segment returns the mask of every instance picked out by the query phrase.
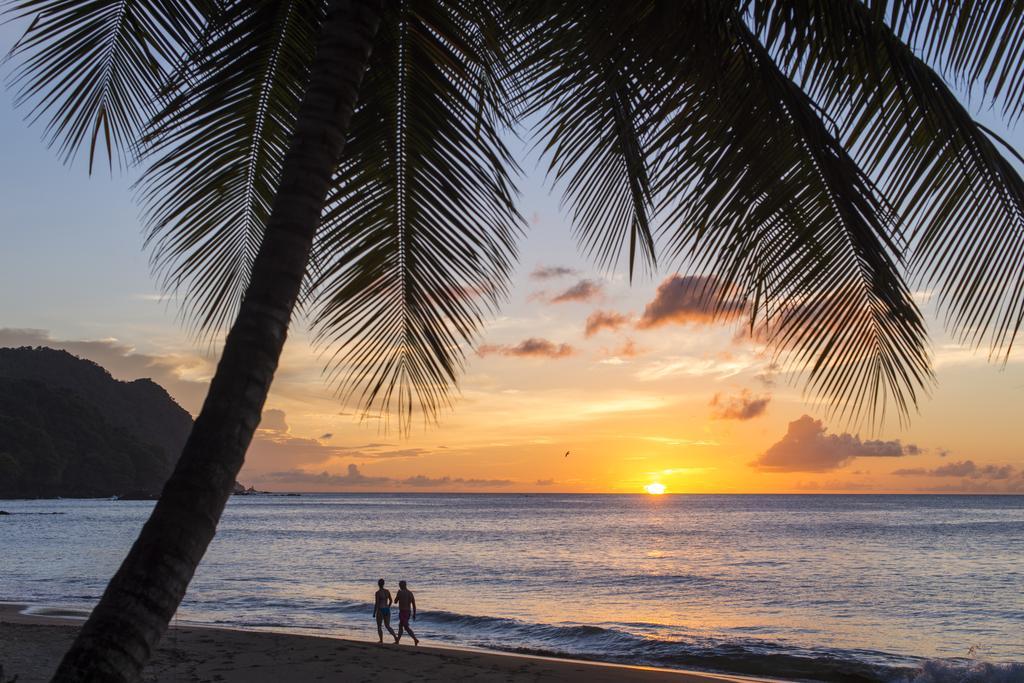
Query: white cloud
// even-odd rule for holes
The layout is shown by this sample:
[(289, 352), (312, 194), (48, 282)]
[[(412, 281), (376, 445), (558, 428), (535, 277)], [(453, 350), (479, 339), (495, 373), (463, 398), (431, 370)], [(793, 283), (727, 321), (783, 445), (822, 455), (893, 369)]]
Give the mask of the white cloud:
[(656, 381), (675, 376), (712, 377), (719, 379), (726, 379), (746, 371), (764, 367), (767, 363), (752, 354), (742, 354), (726, 354), (717, 358), (712, 357), (676, 356), (654, 362), (636, 372), (634, 376), (640, 381)]

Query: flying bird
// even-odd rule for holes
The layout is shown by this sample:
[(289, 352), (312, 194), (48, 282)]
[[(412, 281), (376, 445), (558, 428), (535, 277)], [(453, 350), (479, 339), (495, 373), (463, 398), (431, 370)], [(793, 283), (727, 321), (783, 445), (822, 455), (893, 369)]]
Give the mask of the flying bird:
[(565, 455), (564, 456), (564, 457), (568, 457), (568, 456), (570, 452), (571, 451), (566, 451)]

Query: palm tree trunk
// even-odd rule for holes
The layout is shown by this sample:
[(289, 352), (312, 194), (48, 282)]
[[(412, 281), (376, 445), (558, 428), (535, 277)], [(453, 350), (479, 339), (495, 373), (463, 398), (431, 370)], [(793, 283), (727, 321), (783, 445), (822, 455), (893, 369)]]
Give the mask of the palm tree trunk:
[(207, 396), (180, 459), (147, 523), (57, 670), (53, 681), (124, 682), (139, 680), (143, 668), (181, 602), (190, 581), (213, 536), (255, 430), (279, 360), (333, 172), (337, 166), (381, 14), (382, 0), (332, 0), (321, 30), (308, 88), (299, 110), (294, 135), (283, 164), (281, 182), (239, 314), (230, 331)]

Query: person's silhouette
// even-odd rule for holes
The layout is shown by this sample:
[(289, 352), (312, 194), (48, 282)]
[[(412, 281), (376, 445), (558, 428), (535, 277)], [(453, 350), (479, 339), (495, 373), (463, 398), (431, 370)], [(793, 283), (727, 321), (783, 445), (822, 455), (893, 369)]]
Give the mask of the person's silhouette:
[(383, 644), (383, 632), (382, 625), (385, 627), (397, 643), (399, 639), (390, 625), (390, 615), (393, 599), (390, 591), (384, 588), (385, 581), (382, 577), (378, 582), (379, 589), (376, 592), (374, 598), (374, 617), (376, 621), (378, 634), (380, 643)]
[(410, 615), (414, 621), (416, 618), (416, 604), (414, 594), (407, 589), (406, 581), (403, 580), (399, 582), (399, 589), (395, 597), (395, 601), (399, 604), (399, 617), (400, 617), (398, 634), (395, 642), (398, 643), (404, 630), (413, 638), (415, 646), (420, 642), (409, 625)]

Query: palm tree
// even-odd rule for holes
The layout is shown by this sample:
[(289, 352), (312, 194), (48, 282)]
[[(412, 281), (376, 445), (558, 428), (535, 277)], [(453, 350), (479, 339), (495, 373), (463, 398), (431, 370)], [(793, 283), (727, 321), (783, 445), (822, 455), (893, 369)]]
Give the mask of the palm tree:
[(342, 395), (408, 425), (417, 406), (432, 420), (445, 405), (481, 323), (506, 293), (522, 221), (514, 205), (516, 164), (502, 137), (512, 125), (531, 124), (555, 184), (562, 188), (583, 248), (602, 266), (655, 269), (658, 258), (694, 272), (708, 306), (723, 316), (745, 315), (750, 331), (773, 343), (783, 362), (804, 372), (809, 391), (843, 418), (877, 424), (892, 408), (904, 419), (932, 380), (925, 326), (907, 284), (909, 277), (936, 288), (952, 332), (1007, 354), (1024, 318), (1024, 183), (1004, 152), (1016, 154), (966, 110), (944, 81), (949, 78), (999, 110), (1012, 123), (1024, 109), (1024, 8), (1019, 1), (921, 0), (744, 0), (589, 2), (430, 0), (267, 0), (240, 2), (204, 0), (20, 0), (11, 10), (32, 20), (12, 53), (19, 63), (11, 79), (66, 159), (87, 148), (91, 168), (98, 149), (145, 168), (139, 184), (156, 266), (168, 288), (181, 292), (187, 322), (201, 335), (230, 328), (210, 391), (188, 443), (149, 521), (58, 670), (56, 680), (134, 681), (165, 629), (211, 539), (257, 424), (296, 304), (309, 313)]

